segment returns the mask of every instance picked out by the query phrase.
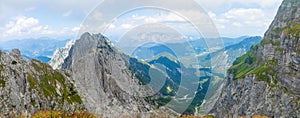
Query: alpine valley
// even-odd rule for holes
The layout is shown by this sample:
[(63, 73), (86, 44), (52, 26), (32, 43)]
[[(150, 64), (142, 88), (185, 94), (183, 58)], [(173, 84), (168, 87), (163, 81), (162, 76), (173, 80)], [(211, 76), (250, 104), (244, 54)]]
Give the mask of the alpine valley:
[[(257, 36), (244, 36), (236, 38), (221, 38), (224, 42), (224, 48), (211, 51), (205, 44), (205, 39), (196, 39), (181, 43), (168, 43), (164, 44), (148, 43), (139, 47), (131, 54), (115, 46), (107, 37), (100, 33), (96, 34), (85, 32), (77, 40), (34, 40), (30, 43), (26, 42), (21, 46), (21, 41), (14, 41), (0, 42), (0, 117), (104, 117), (179, 117), (187, 115), (192, 117), (197, 116), (206, 118), (214, 117), (221, 118), (256, 117), (295, 118), (300, 117), (300, 29), (300, 0), (283, 0), (275, 18), (263, 37)], [(224, 61), (226, 74), (215, 72), (211, 68), (222, 69), (220, 63), (213, 64), (210, 59), (224, 57)], [(176, 54), (171, 50), (183, 45), (187, 47), (178, 49), (180, 53)], [(191, 61), (191, 57), (195, 57), (200, 63), (195, 64)], [(44, 111), (49, 111), (50, 115), (38, 115)], [(87, 114), (80, 116), (75, 116), (77, 113)]]

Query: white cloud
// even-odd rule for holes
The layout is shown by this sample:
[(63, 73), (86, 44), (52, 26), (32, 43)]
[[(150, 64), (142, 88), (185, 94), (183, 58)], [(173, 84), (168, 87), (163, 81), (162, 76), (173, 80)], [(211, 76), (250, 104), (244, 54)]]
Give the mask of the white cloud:
[(108, 28), (111, 29), (113, 29), (117, 27), (113, 24), (110, 24)]
[(197, 0), (198, 3), (203, 7), (210, 10), (216, 10), (229, 9), (233, 7), (234, 6), (241, 6), (239, 7), (252, 5), (255, 6), (259, 6), (261, 8), (267, 8), (278, 7), (278, 5), (284, 0), (214, 0), (216, 1), (208, 0)]
[(148, 15), (150, 16), (142, 15), (132, 15), (130, 19), (129, 17), (130, 20), (137, 21), (144, 21), (146, 23), (152, 23), (167, 22), (182, 22), (186, 21), (186, 20), (179, 16), (173, 13), (160, 13), (162, 14)]
[(122, 24), (121, 27), (125, 29), (130, 29), (134, 27), (132, 24)]
[(257, 4), (261, 6), (262, 7), (268, 7), (278, 4), (282, 2), (282, 0), (246, 0), (248, 1), (242, 0), (231, 0), (237, 3), (246, 4)]
[(80, 29), (80, 27), (75, 27), (73, 28), (72, 29), (73, 32), (78, 32)]
[(6, 23), (4, 27), (0, 28), (1, 29), (0, 32), (4, 35), (0, 36), (1, 39), (7, 39), (18, 38), (22, 39), (27, 38), (32, 38), (30, 37), (36, 38), (46, 36), (63, 36), (70, 35), (76, 33), (79, 29), (79, 27), (70, 28), (68, 27), (63, 27), (62, 29), (58, 30), (56, 30), (50, 29), (48, 25), (41, 25), (38, 19), (37, 19), (33, 17), (18, 16), (18, 17), (13, 18), (7, 23)]
[(5, 26), (7, 30), (8, 31), (5, 31), (4, 35), (8, 35), (21, 34), (27, 34), (42, 28), (43, 27), (39, 25), (39, 20), (31, 17), (28, 18), (23, 16), (18, 16), (20, 17), (17, 17), (11, 21), (7, 24)]
[(208, 12), (208, 15), (213, 19), (217, 18), (216, 17), (216, 14), (212, 12)]
[(238, 22), (235, 22), (231, 25), (238, 27), (242, 27), (243, 25), (242, 24)]
[(220, 16), (232, 22), (233, 26), (242, 27), (240, 26), (255, 27), (264, 27), (268, 25), (271, 21), (271, 19), (273, 19), (266, 15), (266, 13), (261, 9), (249, 8), (249, 9), (240, 8), (238, 9), (232, 9), (225, 13)]
[(261, 18), (265, 16), (265, 15), (262, 9), (258, 9), (252, 8), (247, 9), (243, 8), (238, 8), (240, 9), (232, 9), (225, 13), (224, 14), (225, 18), (230, 19), (234, 19), (249, 20), (257, 20), (257, 18)]
[[(222, 35), (231, 36), (238, 35), (236, 36), (243, 35), (263, 35), (264, 31), (266, 31), (268, 27), (272, 21), (276, 12), (275, 10), (271, 12), (267, 10), (265, 10), (261, 8), (234, 8), (225, 12), (217, 14), (212, 12), (208, 12), (209, 15), (213, 20), (219, 31)], [(233, 31), (235, 32), (233, 34), (232, 30)]]
[[(72, 2), (68, 1), (56, 0), (47, 0), (43, 1), (33, 0), (28, 0), (25, 2), (21, 2), (17, 0), (5, 0), (2, 2), (1, 0), (0, 21), (0, 31), (4, 33), (9, 30), (12, 32), (21, 32), (23, 36), (27, 33), (24, 32), (40, 32), (44, 34), (57, 34), (62, 31), (64, 26), (55, 26), (60, 28), (58, 30), (51, 29), (51, 25), (61, 22), (61, 19), (67, 19), (65, 18), (58, 18), (52, 21), (41, 21), (36, 24), (31, 24), (31, 26), (24, 26), (20, 25), (15, 28), (11, 27), (9, 28), (4, 25), (15, 25), (7, 23), (10, 19), (8, 19), (17, 15), (29, 16), (33, 14), (36, 15), (33, 17), (44, 17), (45, 14), (42, 14), (38, 12), (34, 13), (35, 11), (42, 10), (46, 10), (50, 13), (46, 15), (50, 17), (55, 16), (68, 16), (69, 20), (73, 21), (64, 21), (69, 27), (75, 27), (68, 29), (72, 32), (80, 30), (74, 26), (78, 26), (84, 19), (87, 14), (94, 10), (98, 4), (104, 0), (90, 0), (84, 1), (76, 0)], [(261, 28), (262, 32), (269, 24), (273, 18), (273, 15), (277, 9), (282, 0), (196, 0), (207, 11), (213, 11), (208, 13), (212, 18), (215, 22), (216, 26), (221, 30), (232, 31), (227, 29), (231, 27), (235, 27), (245, 28), (250, 26), (250, 28)], [(137, 23), (129, 20), (135, 19), (137, 21), (143, 21), (148, 23), (167, 22), (169, 21), (174, 22), (178, 21), (182, 22), (185, 20), (175, 14), (167, 14), (160, 16), (144, 16), (147, 15), (146, 13), (141, 15), (131, 15), (134, 17), (124, 22), (119, 23), (109, 27), (109, 29), (123, 28), (119, 26), (123, 25), (123, 27), (128, 28), (136, 25)], [(115, 0), (111, 0), (111, 4), (121, 6), (117, 9), (112, 9), (114, 10), (106, 9), (103, 11), (97, 11), (92, 17), (87, 17), (95, 20), (104, 19), (106, 18), (107, 13), (113, 13), (121, 9), (129, 4), (134, 4), (131, 2), (123, 1), (116, 3)], [(174, 8), (178, 8), (177, 10), (182, 8), (182, 6), (189, 3), (185, 1), (177, 1), (181, 3), (171, 2), (166, 3)], [(102, 24), (96, 24), (92, 21), (90, 25), (97, 27)], [(249, 30), (249, 31), (244, 32), (244, 35), (254, 32)], [(49, 25), (47, 28), (45, 24), (41, 25), (40, 22), (45, 23)], [(201, 18), (197, 16), (198, 21), (201, 22)], [(191, 16), (195, 14), (194, 12), (190, 12)], [(17, 21), (11, 20), (13, 24)], [(233, 33), (233, 35), (238, 35), (240, 34)], [(99, 29), (94, 31), (99, 32)], [(190, 9), (193, 11), (194, 7)], [(75, 25), (74, 22), (79, 23)], [(133, 26), (129, 26), (129, 24)], [(4, 35), (8, 35), (7, 33)], [(138, 0), (134, 1), (137, 2)], [(30, 25), (29, 23), (26, 24)]]

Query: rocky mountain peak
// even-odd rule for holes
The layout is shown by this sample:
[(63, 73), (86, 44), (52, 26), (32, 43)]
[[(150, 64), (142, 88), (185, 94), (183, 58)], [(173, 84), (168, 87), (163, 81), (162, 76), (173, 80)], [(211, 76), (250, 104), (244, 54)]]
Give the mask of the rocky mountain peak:
[(100, 34), (96, 34), (84, 33), (76, 42), (72, 47), (69, 54), (62, 67), (71, 71), (72, 71), (72, 76), (78, 89), (81, 96), (83, 96), (85, 105), (88, 106), (87, 110), (97, 114), (103, 114), (111, 116), (119, 116), (120, 114), (115, 113), (126, 113), (131, 114), (144, 112), (152, 109), (151, 105), (146, 102), (144, 97), (142, 97), (146, 91), (139, 87), (140, 83), (133, 73), (130, 69), (129, 62), (129, 57), (123, 54), (118, 52), (116, 48), (111, 45), (107, 38)]
[(16, 115), (20, 115), (29, 116), (37, 111), (46, 109), (51, 110), (73, 111), (86, 109), (83, 107), (81, 98), (78, 95), (73, 83), (68, 76), (67, 72), (63, 71), (57, 71), (53, 70), (50, 66), (45, 63), (35, 60), (30, 60), (28, 61), (22, 58), (19, 50), (15, 49), (8, 54), (0, 51), (0, 109), (0, 117), (13, 117)]
[(264, 37), (260, 44), (252, 46), (251, 50), (244, 55), (236, 59), (236, 60), (228, 71), (229, 75), (218, 92), (219, 94), (218, 100), (210, 112), (216, 115), (217, 117), (226, 116), (230, 117), (235, 116), (248, 116), (261, 115), (271, 117), (299, 117), (300, 111), (300, 87), (298, 86), (300, 83), (300, 77), (299, 73), (300, 69), (300, 0), (284, 0), (282, 3), (274, 20), (266, 32)]
[(21, 56), (22, 58), (21, 53), (19, 49), (12, 49), (12, 52), (11, 50), (10, 55), (14, 56), (16, 58), (20, 58)]

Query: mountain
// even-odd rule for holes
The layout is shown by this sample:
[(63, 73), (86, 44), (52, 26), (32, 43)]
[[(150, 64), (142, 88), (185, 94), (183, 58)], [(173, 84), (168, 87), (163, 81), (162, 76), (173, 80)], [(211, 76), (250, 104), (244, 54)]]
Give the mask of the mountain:
[[(106, 37), (100, 34), (94, 34), (84, 33), (76, 42), (72, 47), (70, 51), (68, 56), (62, 66), (62, 68), (68, 70), (72, 72), (72, 76), (74, 80), (79, 93), (83, 97), (83, 102), (89, 112), (97, 114), (104, 114), (111, 117), (116, 116), (124, 115), (124, 113), (129, 115), (133, 115), (137, 113), (141, 113), (146, 112), (153, 110), (153, 106), (147, 102), (147, 98), (148, 94), (152, 93), (151, 87), (140, 86), (142, 85), (138, 78), (131, 69), (132, 58), (124, 54), (119, 50), (113, 47)], [(137, 65), (146, 65), (139, 61), (137, 59), (134, 63)]]
[(59, 48), (55, 50), (51, 59), (49, 62), (49, 66), (50, 65), (55, 69), (60, 69), (65, 60), (69, 54), (69, 52), (71, 48), (74, 44), (77, 41), (75, 40), (71, 40), (64, 46), (66, 47)]
[[(223, 57), (227, 58), (223, 60), (227, 60), (226, 65), (226, 69), (229, 69), (232, 65), (236, 58), (237, 58), (243, 55), (243, 54), (247, 54), (245, 53), (250, 50), (251, 46), (252, 46), (260, 42), (262, 38), (259, 36), (254, 36), (252, 37), (248, 37), (244, 39), (240, 42), (236, 44), (232, 45), (230, 45), (221, 50), (219, 50), (215, 52), (199, 56), (198, 58), (202, 65), (200, 66), (205, 67), (206, 67), (211, 64), (210, 59), (215, 58), (219, 58)], [(219, 65), (213, 65), (211, 66), (216, 66), (216, 70), (218, 66)], [(221, 62), (220, 64), (222, 64)]]
[(12, 117), (20, 115), (32, 114), (40, 110), (53, 110), (68, 111), (70, 112), (80, 110), (85, 110), (82, 100), (78, 93), (68, 72), (62, 70), (60, 71), (53, 70), (50, 66), (46, 64), (36, 60), (32, 60), (26, 61), (21, 55), (20, 51), (14, 48), (8, 55), (4, 52), (0, 51), (0, 112), (0, 117)]
[(22, 56), (29, 60), (30, 59), (35, 59), (39, 60), (43, 62), (49, 62), (53, 53), (56, 49), (64, 46), (68, 40), (62, 40), (46, 38), (41, 38), (37, 39), (31, 39), (13, 40), (8, 40), (0, 41), (0, 50), (4, 50), (3, 51), (8, 53), (10, 50), (14, 49), (18, 49), (22, 52)]
[(160, 53), (164, 53), (173, 54), (171, 55), (176, 56), (176, 54), (169, 48), (168, 47), (168, 46), (162, 44), (152, 43), (147, 43), (140, 46), (136, 49), (134, 51), (131, 55), (134, 57), (138, 58), (139, 59), (147, 60), (151, 59), (156, 56), (160, 54)]
[[(188, 68), (179, 61), (181, 57), (176, 57), (175, 53), (171, 50), (177, 45), (172, 44), (166, 45), (152, 43), (148, 43), (141, 46), (134, 51), (133, 56), (139, 58), (145, 59), (149, 64), (156, 67), (167, 75), (167, 80), (165, 84), (159, 92), (163, 95), (154, 100), (159, 103), (159, 106), (164, 106), (172, 100), (176, 101), (176, 104), (180, 104), (178, 99), (182, 100), (184, 99), (187, 101), (180, 103), (190, 104), (184, 112), (184, 114), (192, 114), (196, 112), (196, 108), (200, 106), (204, 99), (207, 91), (209, 87), (211, 81), (215, 81), (210, 85), (213, 86), (218, 87), (224, 75), (222, 76), (216, 73), (211, 73), (209, 68), (198, 68), (190, 67)], [(210, 58), (218, 58), (223, 56), (227, 58), (227, 68), (229, 68), (232, 64), (235, 59), (236, 58), (246, 53), (250, 48), (254, 44), (258, 43), (261, 39), (261, 37), (258, 36), (254, 37), (244, 37), (243, 41), (236, 44), (225, 47), (225, 49), (214, 52), (210, 54), (203, 55), (199, 57), (201, 64), (205, 63), (210, 63)], [(139, 76), (141, 75), (145, 78), (149, 78), (149, 69), (142, 69), (146, 67), (143, 64), (137, 67), (139, 68), (133, 69), (135, 75)], [(198, 86), (194, 88), (198, 88), (193, 91), (193, 84), (201, 82), (202, 83)], [(168, 107), (179, 112), (178, 109), (171, 106)], [(210, 65), (201, 65), (201, 67), (210, 67)], [(193, 43), (193, 45), (197, 45), (197, 43)], [(187, 96), (186, 99), (182, 96)], [(179, 90), (182, 93), (178, 93)], [(189, 98), (195, 98), (193, 99)]]
[[(198, 39), (191, 40), (176, 42), (177, 43), (172, 42), (168, 42), (161, 44), (156, 43), (152, 42), (147, 43), (140, 46), (135, 49), (130, 55), (139, 59), (147, 60), (151, 59), (156, 56), (163, 52), (171, 54), (174, 56), (180, 57), (184, 57), (197, 54), (197, 55), (205, 53), (209, 53), (208, 48), (204, 39), (205, 38), (202, 38)], [(245, 39), (250, 38), (247, 36), (244, 36), (236, 38), (231, 38), (221, 37), (221, 39), (224, 43), (224, 45), (225, 47), (239, 43)], [(210, 40), (209, 38), (205, 40)], [(125, 50), (124, 50), (125, 52), (127, 51)]]
[[(166, 74), (156, 67), (150, 64), (126, 55), (111, 45), (107, 38), (100, 34), (93, 34), (85, 33), (76, 41), (71, 42), (67, 47), (70, 47), (69, 54), (62, 64), (62, 69), (57, 70), (53, 70), (50, 65), (36, 60), (25, 61), (22, 57), (19, 50), (14, 50), (9, 54), (2, 52), (0, 54), (0, 72), (1, 81), (0, 86), (0, 95), (3, 99), (1, 102), (1, 113), (11, 116), (16, 110), (18, 114), (31, 114), (40, 110), (77, 111), (87, 111), (99, 115), (104, 115), (107, 117), (115, 117), (125, 115), (131, 116), (145, 113), (168, 113), (177, 115), (177, 113), (166, 107), (161, 106), (157, 107), (157, 102), (153, 100), (165, 93), (158, 91), (166, 91), (171, 84), (175, 85)], [(165, 84), (160, 81), (164, 78), (168, 78)], [(174, 94), (174, 92), (165, 92), (168, 94)]]
[[(271, 117), (300, 117), (300, 78), (299, 72), (300, 68), (300, 0), (284, 0), (281, 5), (274, 20), (266, 32), (262, 41), (258, 44), (254, 46), (244, 55), (236, 59), (236, 60), (228, 71), (228, 76), (216, 94), (216, 104), (207, 104), (206, 108), (211, 114), (215, 114), (216, 117), (249, 116), (259, 115)], [(210, 109), (211, 105), (213, 109)]]

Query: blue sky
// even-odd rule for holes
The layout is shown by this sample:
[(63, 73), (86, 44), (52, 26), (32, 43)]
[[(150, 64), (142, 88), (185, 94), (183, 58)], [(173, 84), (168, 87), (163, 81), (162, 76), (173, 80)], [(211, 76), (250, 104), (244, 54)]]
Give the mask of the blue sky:
[[(16, 0), (0, 0), (0, 34), (1, 32), (0, 40), (36, 38), (43, 37), (58, 38), (73, 38), (77, 36), (79, 30), (84, 28), (83, 23), (87, 18), (87, 16), (91, 17), (90, 13), (103, 1), (99, 0), (72, 0), (67, 1), (57, 0), (46, 0), (42, 1), (38, 0), (26, 0), (22, 1)], [(282, 0), (202, 0), (196, 0), (202, 8), (203, 8), (213, 21), (217, 28), (221, 36), (232, 37), (236, 37), (246, 35), (258, 35), (262, 36), (265, 31), (273, 19)], [(193, 31), (187, 24), (183, 23), (183, 19), (175, 14), (171, 13), (154, 10), (139, 10), (141, 11), (132, 12), (115, 19), (114, 23), (110, 24), (106, 34), (113, 38), (116, 35), (120, 35), (125, 32), (144, 23), (156, 23), (158, 22), (178, 24), (175, 28), (181, 30), (184, 34), (191, 35)], [(104, 15), (110, 12), (100, 13), (94, 13), (92, 19), (101, 19)], [(122, 7), (125, 3), (116, 3), (115, 1), (114, 5)], [(113, 2), (114, 0), (109, 0)]]

